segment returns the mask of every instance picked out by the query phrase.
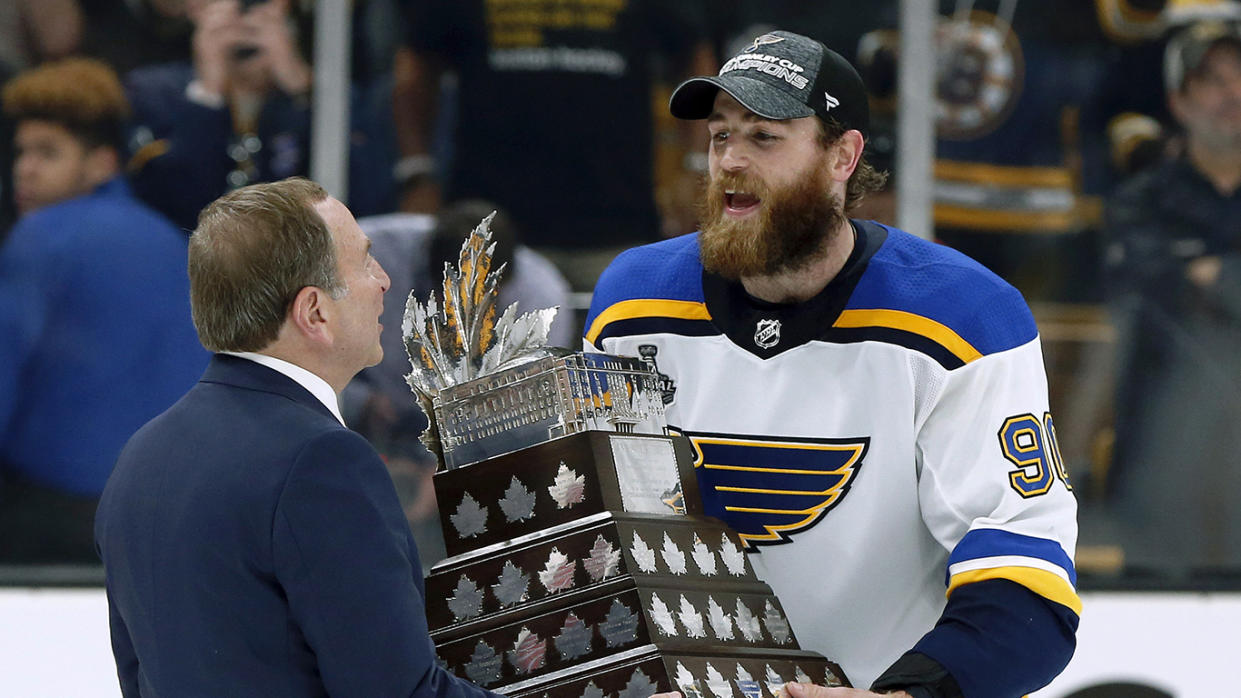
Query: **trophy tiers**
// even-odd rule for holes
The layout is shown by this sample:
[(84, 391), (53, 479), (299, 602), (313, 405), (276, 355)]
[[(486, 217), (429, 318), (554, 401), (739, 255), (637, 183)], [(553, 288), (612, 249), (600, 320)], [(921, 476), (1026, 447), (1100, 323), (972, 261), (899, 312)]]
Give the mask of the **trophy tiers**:
[(839, 667), (817, 654), (800, 650), (782, 608), (768, 586), (755, 576), (738, 537), (721, 522), (701, 516), (688, 443), (684, 438), (585, 431), (461, 468), (442, 471), (434, 477), (449, 558), (436, 565), (427, 580), (428, 620), (440, 659), (452, 672), (509, 696), (646, 698), (657, 691), (678, 690), (702, 698), (773, 698), (785, 681), (804, 680), (825, 685), (845, 684)]

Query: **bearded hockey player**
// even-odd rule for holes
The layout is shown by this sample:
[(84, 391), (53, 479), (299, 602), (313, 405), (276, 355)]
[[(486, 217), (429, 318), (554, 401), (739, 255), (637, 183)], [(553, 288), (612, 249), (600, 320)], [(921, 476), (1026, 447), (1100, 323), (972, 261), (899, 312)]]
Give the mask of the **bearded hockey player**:
[(798, 34), (775, 32), (759, 37), (715, 76), (691, 79), (677, 88), (669, 105), (676, 118), (707, 120), (709, 175), (701, 232), (630, 250), (616, 259), (598, 283), (586, 329), (587, 349), (645, 357), (662, 376), (670, 424), (693, 441), (699, 485), (707, 512), (729, 523), (747, 543), (754, 566), (779, 595), (800, 643), (838, 660), (855, 686), (916, 696), (1020, 696), (1049, 683), (1073, 654), (1080, 604), (1075, 588), (1076, 504), (1057, 448), (1037, 328), (1020, 293), (977, 263), (956, 252), (875, 222), (849, 219), (846, 213), (884, 180), (863, 158), (869, 115), (864, 87), (852, 65), (820, 43)]

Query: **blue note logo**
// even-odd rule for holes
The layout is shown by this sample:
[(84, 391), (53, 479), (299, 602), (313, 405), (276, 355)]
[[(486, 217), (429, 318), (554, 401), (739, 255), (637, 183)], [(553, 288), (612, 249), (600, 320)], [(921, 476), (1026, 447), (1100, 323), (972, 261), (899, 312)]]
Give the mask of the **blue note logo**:
[(814, 526), (844, 499), (857, 479), (869, 446), (870, 437), (835, 439), (790, 438), (735, 434), (685, 432), (694, 447), (696, 473), (705, 513), (723, 520), (735, 530), (748, 548), (789, 542), (793, 536)]
[(755, 38), (752, 43), (744, 52), (746, 53), (750, 53), (758, 51), (760, 47), (767, 45), (776, 44), (785, 40), (781, 37), (768, 33)]

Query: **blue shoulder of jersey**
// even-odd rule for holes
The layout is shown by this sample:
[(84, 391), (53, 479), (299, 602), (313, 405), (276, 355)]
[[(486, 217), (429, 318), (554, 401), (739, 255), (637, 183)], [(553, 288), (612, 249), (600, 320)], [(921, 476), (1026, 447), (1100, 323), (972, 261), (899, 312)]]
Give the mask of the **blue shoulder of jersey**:
[(977, 262), (951, 248), (920, 239), (903, 231), (888, 227), (888, 239), (870, 260), (845, 309), (846, 322), (880, 324), (909, 330), (936, 339), (966, 361), (1021, 346), (1038, 336), (1034, 319), (1021, 294), (1013, 287)]
[(630, 249), (618, 256), (604, 272), (595, 287), (590, 310), (585, 323), (586, 339), (595, 343), (609, 324), (646, 315), (655, 315), (699, 321), (708, 317), (704, 303), (701, 262), (699, 258), (696, 233), (678, 237)]

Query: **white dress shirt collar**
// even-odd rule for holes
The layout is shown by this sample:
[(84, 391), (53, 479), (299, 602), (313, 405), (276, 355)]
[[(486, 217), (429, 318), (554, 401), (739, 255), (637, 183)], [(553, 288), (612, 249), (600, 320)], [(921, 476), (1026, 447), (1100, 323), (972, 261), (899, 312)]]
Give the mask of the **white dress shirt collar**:
[(306, 369), (286, 361), (271, 356), (253, 352), (233, 352), (229, 351), (221, 353), (253, 361), (279, 372), (293, 380), (307, 390), (328, 408), (341, 424), (345, 425), (340, 409), (336, 393), (326, 381)]

